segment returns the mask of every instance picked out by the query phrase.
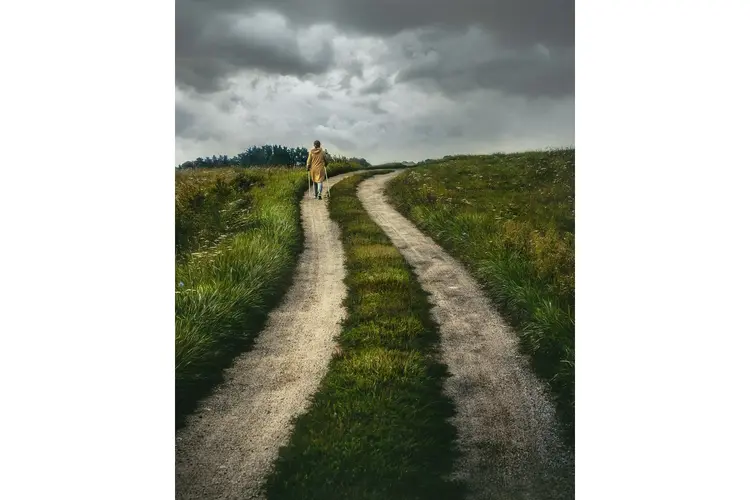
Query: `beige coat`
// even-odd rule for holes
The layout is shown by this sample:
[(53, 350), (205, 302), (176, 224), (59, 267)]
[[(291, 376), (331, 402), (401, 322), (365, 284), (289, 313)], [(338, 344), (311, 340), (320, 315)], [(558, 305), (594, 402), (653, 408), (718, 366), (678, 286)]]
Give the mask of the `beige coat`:
[(327, 166), (328, 162), (325, 156), (325, 151), (321, 148), (313, 148), (309, 153), (307, 161), (307, 167), (309, 170), (313, 182), (323, 182), (325, 179), (325, 173), (324, 168)]

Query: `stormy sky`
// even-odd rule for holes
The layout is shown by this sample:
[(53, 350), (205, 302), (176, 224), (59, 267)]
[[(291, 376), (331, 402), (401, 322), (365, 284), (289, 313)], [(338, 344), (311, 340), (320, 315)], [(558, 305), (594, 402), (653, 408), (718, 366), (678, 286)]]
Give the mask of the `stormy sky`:
[(234, 155), (251, 145), (274, 144), (309, 147), (316, 138), (332, 153), (366, 158), (373, 164), (396, 160), (415, 161), (451, 154), (525, 150), (574, 144), (574, 1), (568, 0), (318, 0), (176, 0), (176, 163), (216, 154)]

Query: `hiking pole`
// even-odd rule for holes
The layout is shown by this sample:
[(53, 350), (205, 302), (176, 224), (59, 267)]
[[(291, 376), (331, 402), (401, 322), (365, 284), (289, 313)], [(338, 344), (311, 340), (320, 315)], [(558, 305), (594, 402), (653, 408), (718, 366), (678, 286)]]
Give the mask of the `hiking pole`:
[(330, 198), (330, 187), (328, 179), (327, 170), (327, 169), (324, 165), (324, 169), (326, 181), (326, 185), (328, 198)]
[(309, 196), (312, 197), (312, 193), (311, 176), (309, 169), (307, 172), (308, 174), (308, 188)]

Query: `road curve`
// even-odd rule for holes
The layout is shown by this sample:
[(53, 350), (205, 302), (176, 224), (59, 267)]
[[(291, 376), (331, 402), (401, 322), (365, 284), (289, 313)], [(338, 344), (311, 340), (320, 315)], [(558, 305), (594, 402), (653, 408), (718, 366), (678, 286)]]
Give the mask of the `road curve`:
[(368, 213), (389, 237), (415, 271), (422, 287), (430, 296), (433, 316), (440, 327), (442, 357), (451, 374), (445, 385), (445, 393), (453, 399), (458, 412), (452, 420), (458, 432), (458, 446), (462, 457), (455, 467), (454, 477), (467, 483), (470, 499), (566, 499), (574, 497), (573, 455), (562, 443), (553, 405), (545, 387), (530, 370), (528, 360), (519, 353), (517, 336), (508, 326), (463, 266), (388, 204), (383, 189), (399, 172), (363, 180), (358, 189), (358, 195)]
[[(344, 254), (338, 226), (330, 219), (325, 201), (311, 199), (307, 191), (301, 203), (301, 215), (304, 232), (305, 246), (297, 265), (293, 283), (279, 307), (270, 313), (266, 327), (258, 336), (253, 349), (238, 357), (230, 368), (225, 371), (225, 381), (202, 403), (176, 435), (176, 499), (237, 499), (262, 498), (263, 484), (277, 457), (279, 448), (288, 440), (292, 430), (291, 420), (306, 409), (309, 397), (316, 391), (325, 373), (334, 348), (334, 338), (345, 315)], [(330, 186), (355, 173), (349, 173), (330, 178)]]

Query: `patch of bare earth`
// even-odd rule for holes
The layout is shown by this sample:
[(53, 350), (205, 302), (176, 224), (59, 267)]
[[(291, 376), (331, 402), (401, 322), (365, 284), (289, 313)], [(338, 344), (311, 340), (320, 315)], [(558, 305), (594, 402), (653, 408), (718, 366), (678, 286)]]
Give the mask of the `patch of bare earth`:
[[(292, 430), (292, 419), (304, 411), (324, 375), (335, 347), (334, 338), (345, 315), (344, 254), (338, 227), (330, 218), (324, 201), (311, 199), (306, 192), (301, 207), (305, 246), (298, 263), (293, 284), (279, 307), (270, 314), (266, 327), (259, 335), (252, 350), (240, 356), (225, 373), (225, 381), (199, 407), (176, 436), (176, 499), (247, 499), (264, 497), (261, 488), (277, 457), (278, 450), (288, 439)], [(329, 179), (331, 185), (352, 174), (345, 174)]]
[(415, 270), (422, 287), (430, 296), (433, 315), (440, 328), (442, 357), (451, 374), (445, 385), (445, 391), (455, 402), (457, 413), (452, 421), (458, 432), (458, 445), (462, 457), (455, 467), (454, 478), (466, 481), (471, 499), (562, 499), (574, 497), (574, 462), (572, 452), (562, 442), (553, 404), (546, 388), (531, 371), (528, 359), (520, 354), (517, 336), (505, 322), (468, 272), (439, 246), (389, 205), (384, 194), (385, 184), (399, 173), (371, 177), (360, 184), (358, 195), (370, 216), (385, 232)]

